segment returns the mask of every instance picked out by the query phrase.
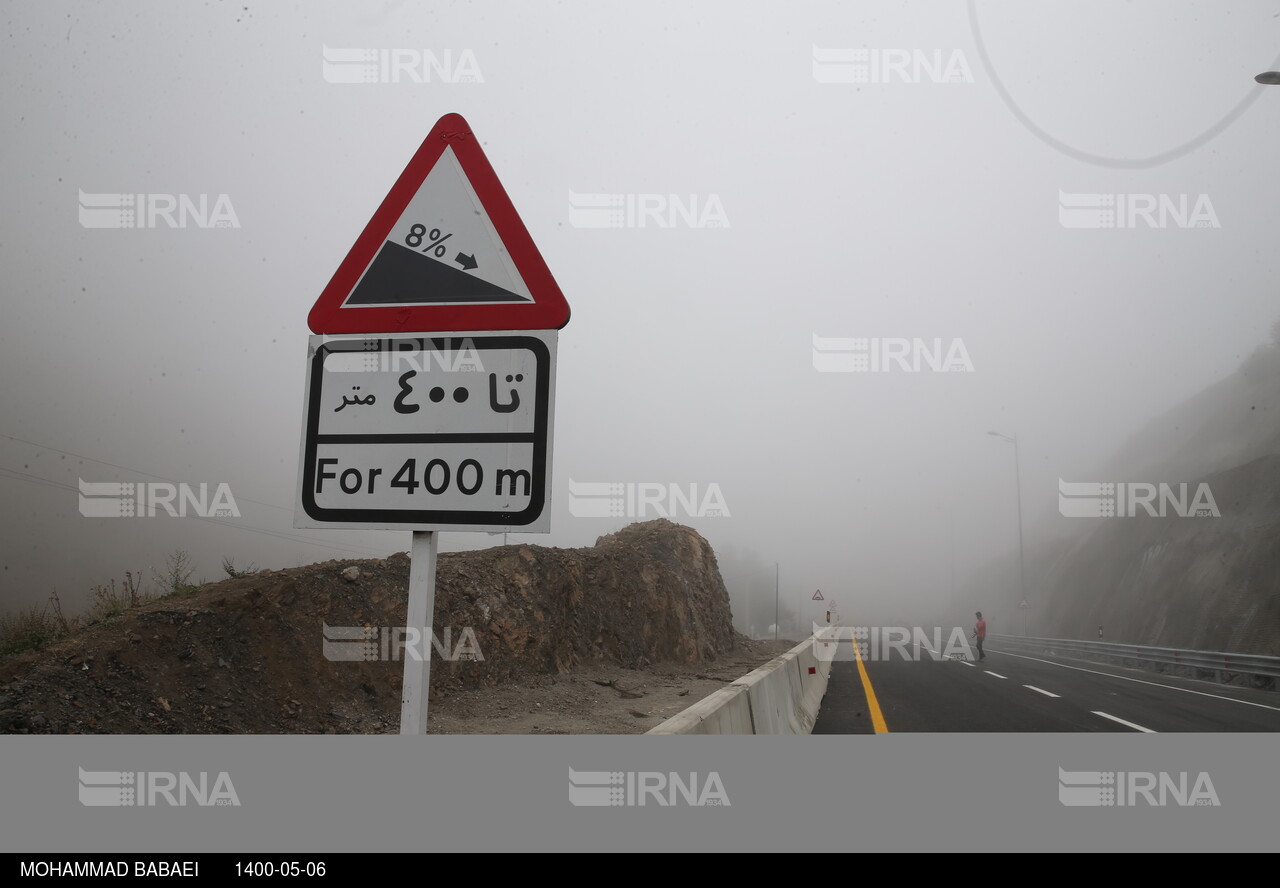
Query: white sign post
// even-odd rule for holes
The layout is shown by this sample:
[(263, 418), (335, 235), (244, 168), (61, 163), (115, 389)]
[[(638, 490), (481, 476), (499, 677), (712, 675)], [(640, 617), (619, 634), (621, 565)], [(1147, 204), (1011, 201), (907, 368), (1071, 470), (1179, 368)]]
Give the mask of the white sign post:
[(301, 527), (413, 529), (401, 711), (401, 734), (425, 734), (439, 530), (544, 532), (550, 528), (549, 491), (557, 330), (492, 333), (456, 333), (407, 337), (313, 337), (309, 349), (295, 525)]
[(412, 536), (411, 562), (408, 595), (407, 627), (429, 627), (422, 639), (422, 656), (416, 657), (405, 651), (401, 706), (401, 734), (427, 734), (427, 723), (431, 643), (429, 634), (434, 612), (436, 563), (438, 552), (438, 533), (434, 531), (415, 531)]
[(470, 128), (459, 114), (447, 114), (435, 124), (309, 312), (310, 339), (295, 527), (413, 530), (400, 733), (426, 733), (438, 531), (548, 532), (557, 331), (569, 321), (569, 307)]

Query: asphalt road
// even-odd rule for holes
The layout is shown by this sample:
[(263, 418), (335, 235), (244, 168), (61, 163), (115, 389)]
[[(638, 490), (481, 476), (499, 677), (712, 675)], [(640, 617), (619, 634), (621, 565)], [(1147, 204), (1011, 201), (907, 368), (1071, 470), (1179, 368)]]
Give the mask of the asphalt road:
[(851, 651), (835, 661), (814, 734), (908, 732), (1280, 732), (1280, 693), (1247, 689), (1064, 658), (1010, 653), (988, 648), (986, 661), (936, 660), (926, 651), (917, 661), (903, 659), (896, 650), (890, 660), (854, 662)]

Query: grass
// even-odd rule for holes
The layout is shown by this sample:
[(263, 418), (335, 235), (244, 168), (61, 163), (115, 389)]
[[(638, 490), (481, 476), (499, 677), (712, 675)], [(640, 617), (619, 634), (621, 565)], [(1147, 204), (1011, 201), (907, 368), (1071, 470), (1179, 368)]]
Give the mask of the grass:
[(86, 619), (89, 624), (109, 621), (122, 614), (127, 610), (159, 596), (149, 594), (141, 591), (141, 572), (136, 580), (131, 572), (126, 572), (126, 577), (118, 591), (114, 579), (107, 585), (92, 586), (93, 600)]
[(159, 592), (142, 591), (142, 573), (126, 572), (125, 578), (118, 586), (115, 580), (91, 587), (92, 600), (88, 610), (83, 616), (65, 617), (56, 589), (51, 595), (47, 604), (30, 606), (0, 616), (0, 661), (27, 650), (40, 649), (86, 626), (115, 620), (127, 611), (151, 600), (170, 597), (186, 597), (199, 587), (191, 581), (193, 573), (187, 553), (178, 549), (169, 558), (166, 570), (161, 574)]
[[(194, 569), (188, 551), (177, 549), (168, 556), (163, 570), (157, 571), (152, 586), (155, 591), (143, 591), (141, 573), (126, 572), (124, 580), (118, 585), (115, 580), (91, 587), (92, 600), (88, 609), (82, 616), (65, 617), (56, 589), (51, 595), (47, 604), (30, 606), (7, 614), (0, 614), (0, 661), (27, 650), (42, 648), (86, 626), (114, 621), (127, 611), (149, 601), (166, 598), (186, 598), (199, 588), (200, 584), (193, 581)], [(244, 577), (257, 571), (256, 565), (251, 563), (244, 569), (237, 568), (232, 558), (223, 558), (223, 567), (229, 578)]]
[(55, 589), (46, 605), (34, 605), (6, 614), (0, 614), (0, 661), (23, 651), (41, 648), (77, 631), (84, 626), (108, 622), (117, 618), (129, 609), (160, 596), (143, 592), (131, 572), (126, 572), (126, 579), (118, 586), (113, 579), (109, 584), (92, 586), (93, 599), (88, 611), (81, 617), (67, 618), (63, 613), (60, 599)]
[(37, 606), (33, 605), (9, 614), (0, 614), (0, 660), (23, 651), (44, 646), (69, 633), (48, 606)]

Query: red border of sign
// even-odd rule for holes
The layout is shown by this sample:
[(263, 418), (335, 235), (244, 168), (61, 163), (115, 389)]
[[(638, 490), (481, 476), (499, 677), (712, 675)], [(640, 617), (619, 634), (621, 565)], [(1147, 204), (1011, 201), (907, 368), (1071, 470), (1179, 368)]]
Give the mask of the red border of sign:
[[(559, 329), (569, 323), (570, 307), (489, 163), (473, 131), (462, 116), (452, 112), (440, 118), (403, 171), (307, 315), (309, 328), (316, 334)], [(533, 303), (488, 305), (342, 306), (438, 160), (450, 145), (531, 295)]]

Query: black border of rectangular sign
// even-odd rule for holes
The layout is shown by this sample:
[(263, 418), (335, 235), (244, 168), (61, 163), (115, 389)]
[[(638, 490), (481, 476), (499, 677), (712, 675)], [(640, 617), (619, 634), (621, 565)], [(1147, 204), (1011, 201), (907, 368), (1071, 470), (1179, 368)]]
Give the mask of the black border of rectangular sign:
[[(533, 336), (375, 336), (324, 343), (318, 347), (311, 363), (301, 498), (304, 511), (314, 521), (351, 522), (404, 525), (409, 529), (414, 525), (456, 524), (462, 526), (526, 526), (540, 518), (546, 504), (548, 426), (551, 373), (551, 358), (545, 342)], [(533, 441), (534, 449), (529, 507), (517, 512), (484, 511), (478, 512), (450, 510), (326, 509), (316, 505), (314, 491), (317, 450), (320, 436), (318, 432), (323, 362), (328, 354), (351, 352), (382, 354), (393, 350), (389, 345), (413, 342), (425, 351), (429, 341), (438, 350), (462, 349), (469, 340), (480, 353), (487, 349), (527, 349), (534, 353), (536, 361), (534, 432), (529, 434), (459, 436), (455, 434), (425, 435), (415, 436), (423, 443), (488, 437), (512, 441)], [(357, 437), (371, 444), (379, 440), (377, 435), (323, 437)], [(364, 347), (371, 339), (380, 342), (376, 352)], [(402, 442), (403, 436), (397, 435), (393, 443)]]

